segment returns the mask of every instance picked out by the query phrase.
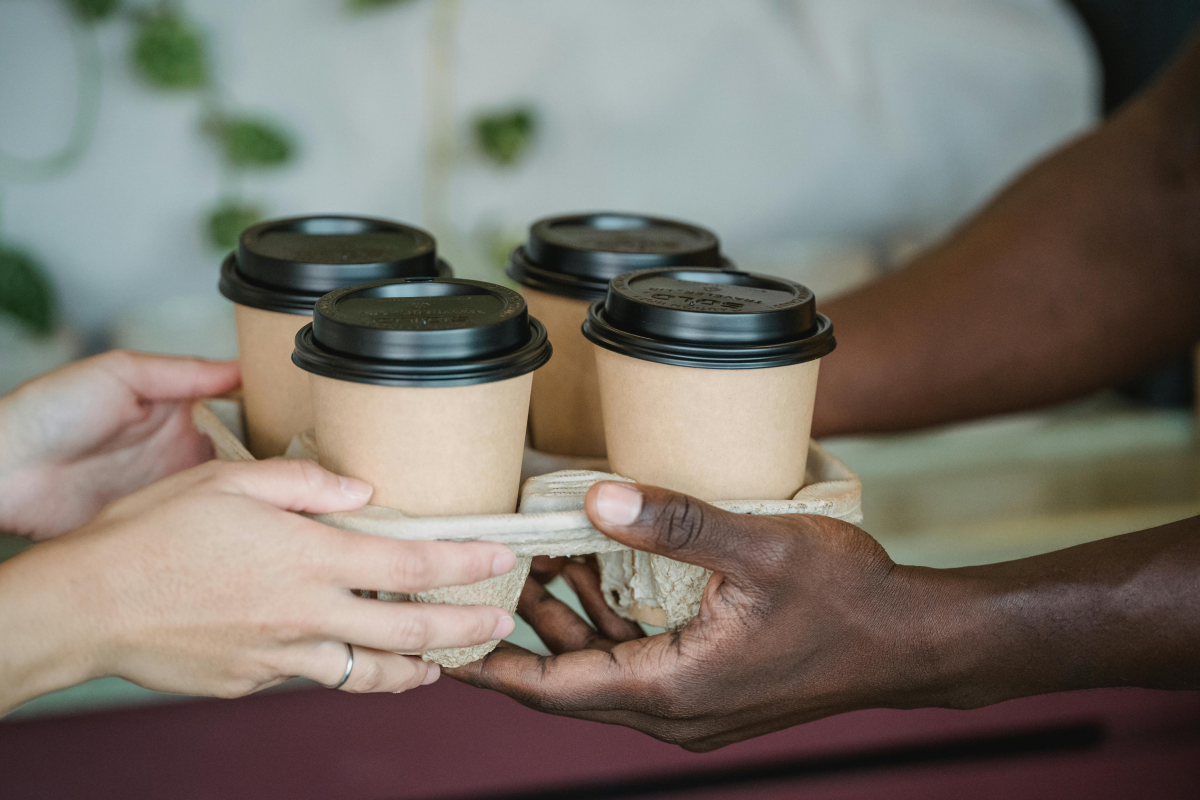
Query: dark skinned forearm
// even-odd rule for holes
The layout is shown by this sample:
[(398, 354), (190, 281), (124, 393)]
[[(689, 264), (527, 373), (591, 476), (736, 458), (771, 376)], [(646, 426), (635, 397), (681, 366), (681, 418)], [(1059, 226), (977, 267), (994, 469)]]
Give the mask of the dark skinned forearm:
[(907, 268), (821, 308), (834, 320), (840, 347), (822, 363), (814, 435), (899, 430), (1029, 408), (1069, 399), (1119, 382), (1180, 352), (1200, 338), (1200, 37), (1196, 37), (1180, 60), (1152, 87), (1099, 128), (1029, 170), (953, 236)]
[(1200, 517), (1017, 561), (948, 571), (927, 571), (932, 592), (922, 613), (929, 633), (918, 653), (934, 654), (929, 687), (901, 705), (932, 705), (971, 708), (1021, 696), (1078, 689), (1131, 686), (1166, 689), (1200, 689)]

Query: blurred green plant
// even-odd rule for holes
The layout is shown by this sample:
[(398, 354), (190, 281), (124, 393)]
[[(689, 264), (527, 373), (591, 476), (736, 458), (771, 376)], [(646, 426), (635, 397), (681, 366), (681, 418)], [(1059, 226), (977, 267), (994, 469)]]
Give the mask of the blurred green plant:
[(203, 35), (182, 13), (173, 3), (164, 3), (137, 16), (137, 28), (133, 44), (132, 57), (136, 72), (148, 83), (157, 88), (179, 91), (203, 88), (209, 84), (209, 68)]
[(97, 21), (106, 19), (116, 12), (120, 4), (119, 0), (69, 0), (69, 5), (80, 18), (86, 21)]
[(371, 11), (413, 3), (416, 0), (346, 0), (345, 4), (347, 9), (353, 12)]
[[(148, 85), (171, 91), (204, 90), (204, 101), (208, 111), (200, 126), (220, 150), (224, 169), (224, 197), (206, 214), (204, 225), (210, 245), (223, 251), (235, 245), (240, 230), (264, 217), (262, 209), (241, 199), (229, 188), (242, 171), (279, 167), (293, 160), (295, 146), (290, 136), (275, 123), (262, 118), (229, 113), (223, 106), (219, 93), (213, 85), (209, 56), (204, 35), (186, 15), (179, 0), (161, 0), (153, 7), (132, 14), (137, 26), (131, 52), (134, 68)], [(102, 3), (117, 0), (70, 0), (74, 2)]]
[(53, 286), (44, 268), (30, 255), (23, 251), (0, 244), (0, 313), (14, 317), (21, 325), (34, 334), (49, 335), (55, 329), (57, 299)]
[(211, 118), (205, 123), (205, 130), (219, 142), (226, 162), (233, 168), (267, 168), (280, 166), (291, 160), (294, 148), (288, 136), (273, 122), (247, 117), (229, 119)]
[(476, 114), (473, 123), (476, 143), (483, 154), (494, 163), (501, 166), (511, 166), (519, 162), (525, 155), (535, 136), (537, 127), (537, 112), (530, 106), (518, 106), (510, 109)]
[(236, 247), (241, 232), (246, 228), (262, 220), (266, 216), (260, 207), (234, 200), (220, 202), (209, 214), (207, 220), (208, 239), (214, 246), (222, 250), (230, 250)]

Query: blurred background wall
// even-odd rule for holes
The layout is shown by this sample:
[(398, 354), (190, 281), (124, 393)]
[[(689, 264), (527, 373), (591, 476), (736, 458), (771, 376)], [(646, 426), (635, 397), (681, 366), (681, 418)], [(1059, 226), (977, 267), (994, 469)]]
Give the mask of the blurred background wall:
[(0, 310), (0, 383), (79, 352), (115, 345), (220, 356), (234, 354), (228, 309), (215, 290), (218, 263), (237, 228), (254, 217), (335, 211), (391, 217), (429, 227), (460, 275), (499, 280), (501, 256), (539, 215), (606, 207), (676, 216), (714, 228), (740, 266), (799, 278), (825, 297), (866, 280), (947, 231), (1025, 165), (1095, 122), (1101, 111), (1101, 77), (1092, 37), (1072, 8), (1055, 0), (202, 0), (0, 0), (0, 251), (42, 266), (60, 297), (53, 338), (38, 337)]

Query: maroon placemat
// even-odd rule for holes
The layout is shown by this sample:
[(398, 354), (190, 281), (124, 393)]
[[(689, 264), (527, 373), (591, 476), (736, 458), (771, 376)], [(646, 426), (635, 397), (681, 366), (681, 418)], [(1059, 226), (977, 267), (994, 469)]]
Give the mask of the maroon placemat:
[(928, 796), (962, 796), (961, 788), (974, 785), (1002, 792), (1023, 786), (1020, 800), (1044, 796), (1039, 791), (1076, 784), (1128, 793), (1129, 787), (1154, 788), (1156, 797), (1199, 796), (1172, 792), (1200, 785), (1200, 694), (1117, 690), (1072, 693), (1020, 700), (970, 712), (936, 710), (856, 712), (801, 726), (707, 754), (693, 754), (625, 729), (539, 714), (497, 694), (468, 688), (445, 678), (434, 686), (397, 696), (358, 696), (318, 689), (276, 693), (230, 701), (206, 701), (0, 723), (0, 798), (23, 798), (254, 798), (392, 800), (545, 794), (575, 797), (644, 796), (676, 790), (711, 797), (771, 797), (803, 787), (818, 797), (854, 796), (853, 789), (890, 786)]

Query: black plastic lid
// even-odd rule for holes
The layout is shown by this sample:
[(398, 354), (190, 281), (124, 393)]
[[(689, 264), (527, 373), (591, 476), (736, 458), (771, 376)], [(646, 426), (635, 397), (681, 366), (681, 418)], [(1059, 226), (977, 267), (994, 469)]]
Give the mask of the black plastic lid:
[(280, 312), (310, 314), (317, 299), (329, 291), (372, 280), (409, 277), (450, 277), (450, 266), (437, 258), (435, 239), (424, 230), (387, 220), (346, 216), (327, 215), (268, 220), (243, 230), (236, 252), (230, 254), (222, 265), (219, 289), (224, 296), (240, 304)]
[(599, 212), (545, 218), (531, 225), (528, 243), (513, 250), (506, 274), (519, 284), (557, 295), (592, 301), (603, 299), (610, 279), (631, 270), (670, 266), (733, 267), (721, 256), (718, 237), (707, 229), (679, 221), (627, 213)]
[(601, 347), (639, 359), (680, 366), (719, 369), (747, 369), (785, 366), (822, 358), (836, 347), (831, 321), (815, 311), (815, 297), (807, 287), (784, 279), (742, 272), (692, 268), (663, 268), (629, 272), (612, 280), (605, 300), (592, 305), (582, 329), (584, 336)]
[(517, 292), (490, 283), (457, 279), (414, 278), (366, 283), (329, 292), (316, 303), (314, 321), (298, 332), (292, 362), (307, 371), (335, 379), (390, 386), (470, 385), (501, 380), (529, 373), (549, 361), (551, 349), (543, 324), (529, 316), (525, 302)]

